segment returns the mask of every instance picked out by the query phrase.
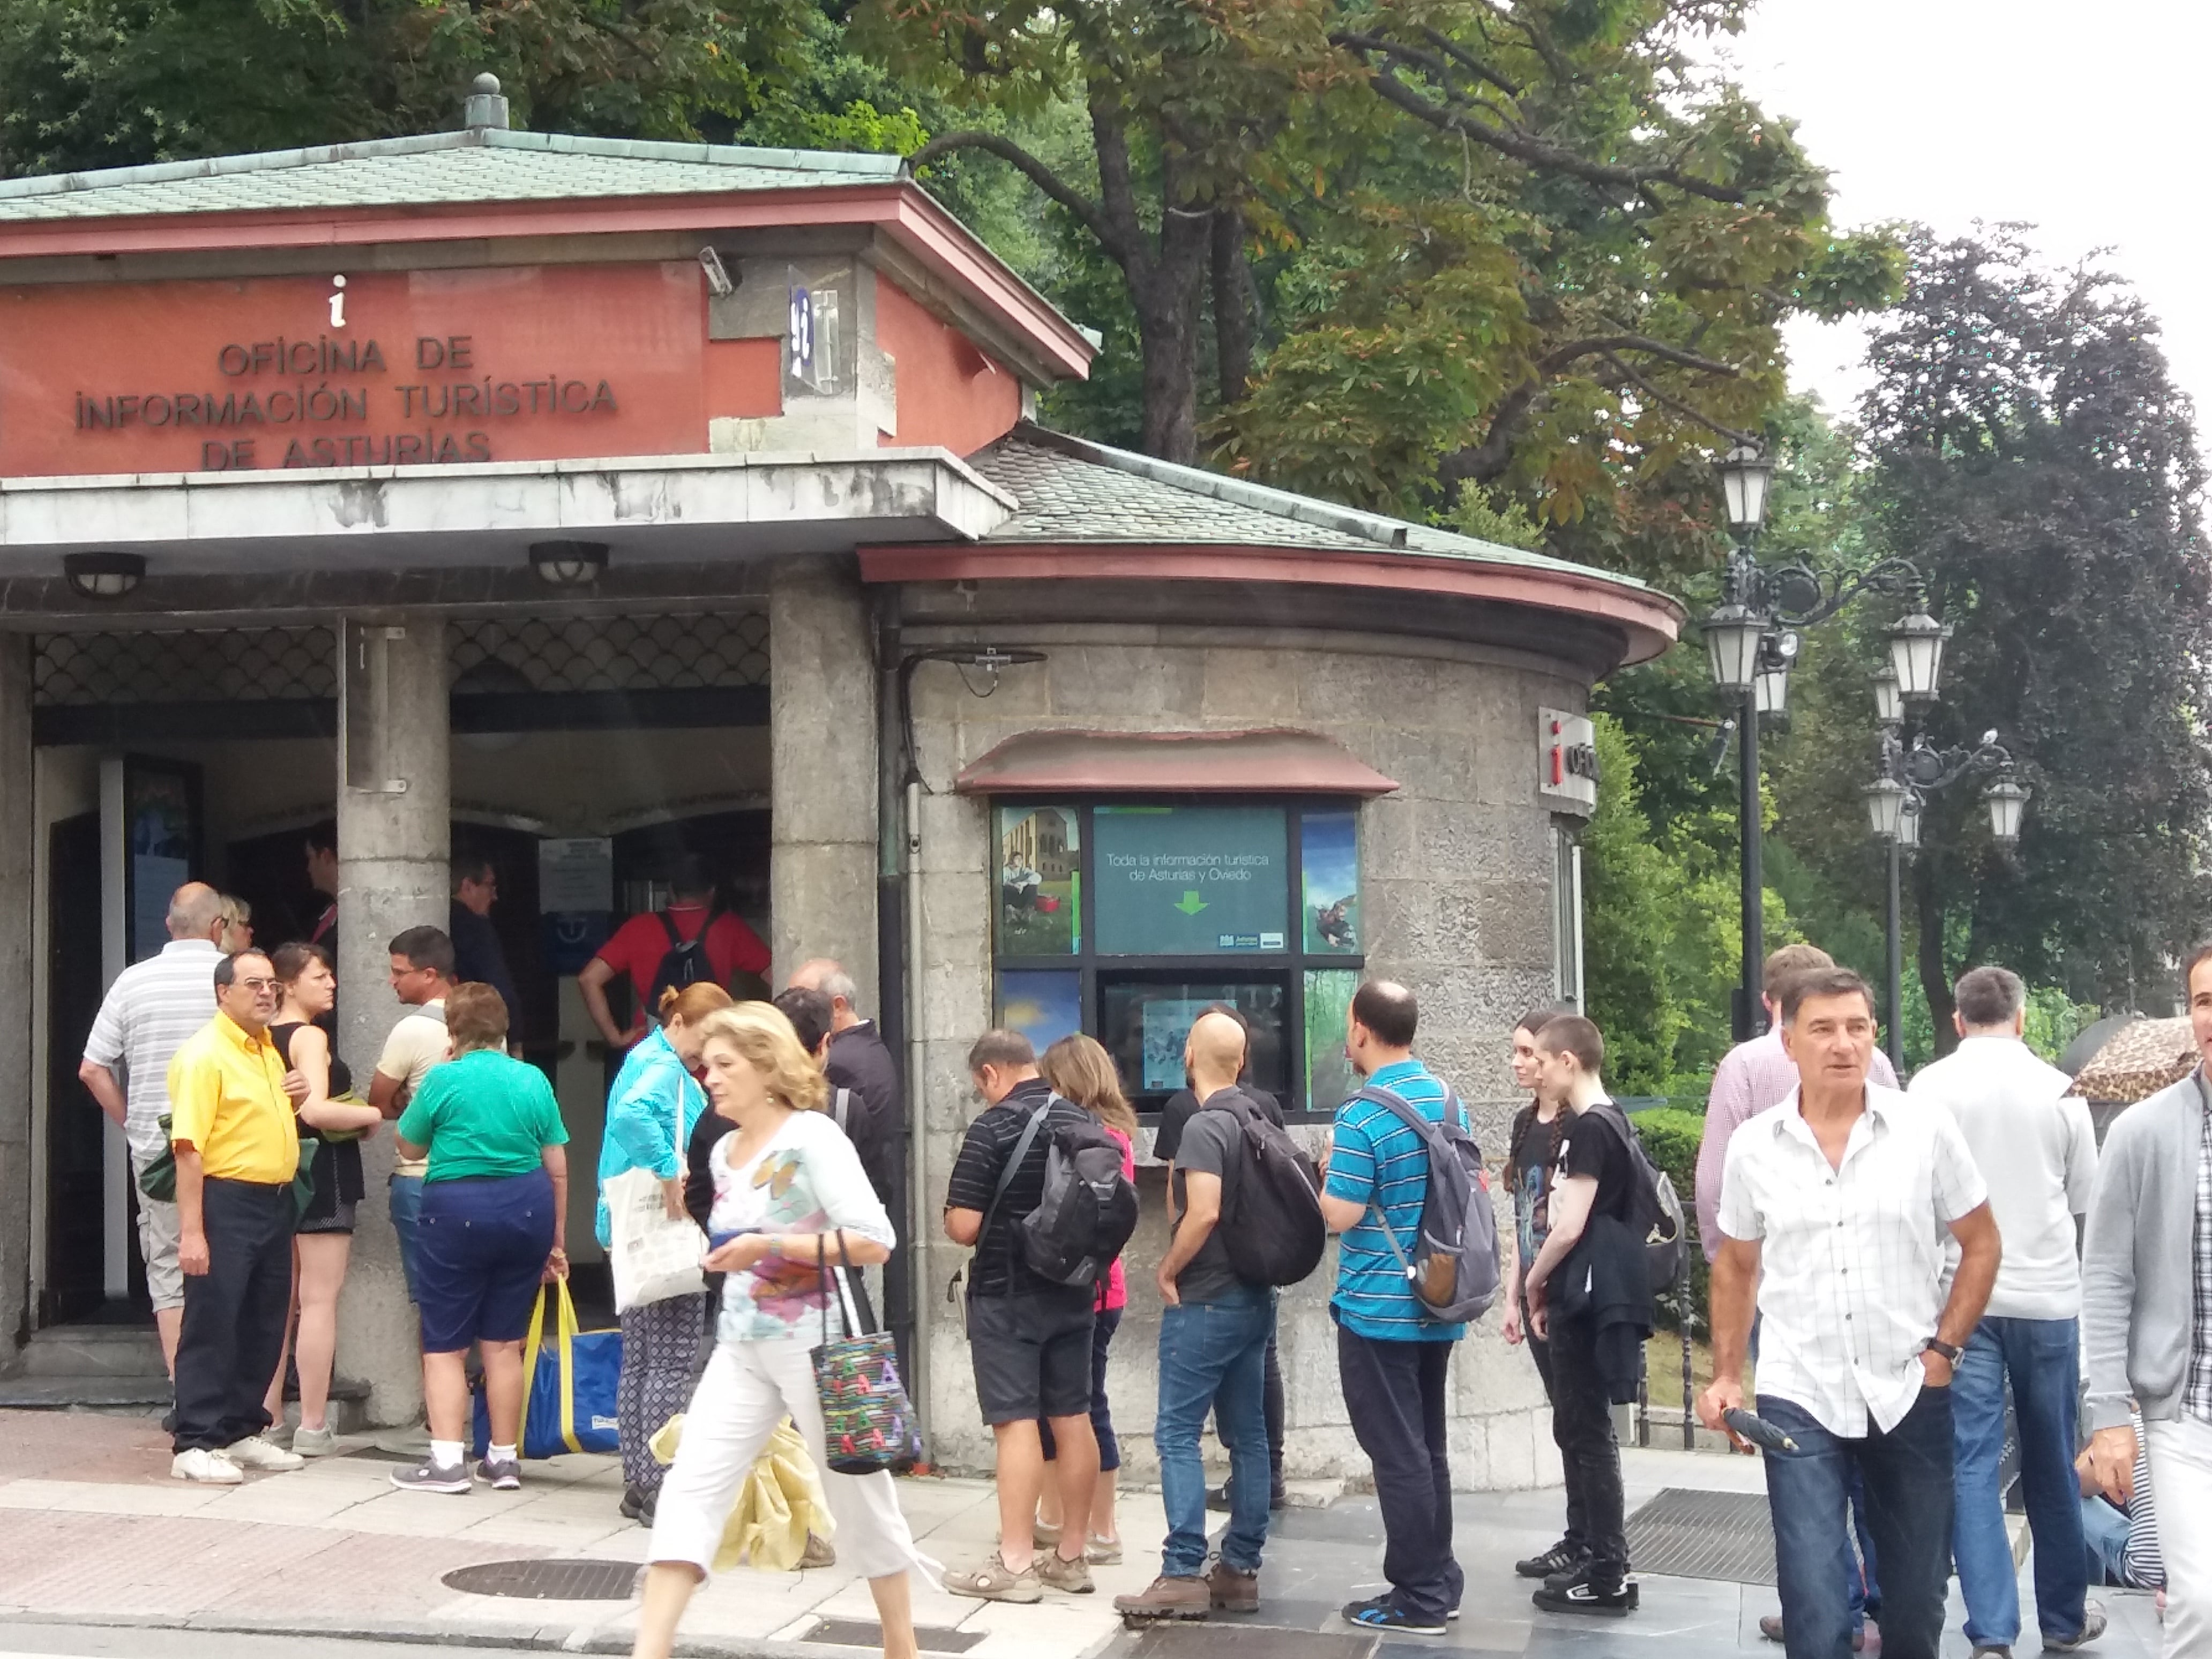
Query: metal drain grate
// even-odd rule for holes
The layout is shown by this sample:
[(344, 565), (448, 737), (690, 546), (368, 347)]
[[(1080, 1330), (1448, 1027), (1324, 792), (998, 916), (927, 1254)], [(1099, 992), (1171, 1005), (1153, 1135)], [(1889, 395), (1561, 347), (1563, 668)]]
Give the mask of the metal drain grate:
[(1668, 1488), (1662, 1491), (1629, 1518), (1626, 1529), (1631, 1563), (1638, 1572), (1772, 1586), (1777, 1582), (1770, 1510), (1764, 1495)]
[[(819, 1621), (801, 1638), (804, 1642), (878, 1650), (884, 1645), (880, 1624), (867, 1620), (826, 1619)], [(917, 1649), (925, 1653), (962, 1654), (982, 1642), (987, 1632), (922, 1626), (915, 1628)]]
[(441, 1581), (450, 1589), (469, 1594), (508, 1598), (568, 1601), (619, 1601), (629, 1599), (640, 1569), (636, 1563), (589, 1559), (540, 1559), (489, 1563), (458, 1569), (445, 1575)]
[(1209, 1623), (1173, 1621), (1147, 1626), (1112, 1650), (1127, 1659), (1371, 1659), (1378, 1645), (1374, 1635), (1303, 1631), (1266, 1626), (1230, 1626), (1218, 1620)]

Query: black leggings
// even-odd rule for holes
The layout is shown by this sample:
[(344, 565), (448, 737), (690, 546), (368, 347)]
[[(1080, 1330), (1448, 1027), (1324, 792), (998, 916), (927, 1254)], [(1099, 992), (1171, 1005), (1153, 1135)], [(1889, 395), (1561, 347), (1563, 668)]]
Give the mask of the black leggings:
[[(1105, 1384), (1110, 1344), (1123, 1315), (1122, 1309), (1101, 1310), (1095, 1315), (1092, 1329), (1092, 1386), (1090, 1414), (1097, 1443), (1101, 1473), (1115, 1470), (1121, 1466), (1118, 1442), (1113, 1427)], [(1055, 1459), (1055, 1443), (1048, 1420), (1039, 1419), (1038, 1425), (1044, 1460), (1050, 1462)]]

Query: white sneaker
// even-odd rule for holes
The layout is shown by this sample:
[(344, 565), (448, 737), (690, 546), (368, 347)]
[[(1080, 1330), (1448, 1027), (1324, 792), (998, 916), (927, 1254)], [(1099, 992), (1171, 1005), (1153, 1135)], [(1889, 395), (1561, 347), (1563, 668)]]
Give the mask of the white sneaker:
[(276, 1446), (261, 1436), (254, 1435), (245, 1437), (224, 1448), (222, 1455), (238, 1468), (275, 1472), (294, 1471), (304, 1468), (304, 1459), (295, 1452)]
[(202, 1483), (228, 1485), (242, 1483), (244, 1477), (241, 1469), (224, 1454), (195, 1447), (173, 1455), (171, 1472), (173, 1478)]
[(292, 1450), (303, 1458), (318, 1458), (335, 1455), (335, 1430), (326, 1426), (319, 1429), (300, 1427), (294, 1431), (291, 1445)]

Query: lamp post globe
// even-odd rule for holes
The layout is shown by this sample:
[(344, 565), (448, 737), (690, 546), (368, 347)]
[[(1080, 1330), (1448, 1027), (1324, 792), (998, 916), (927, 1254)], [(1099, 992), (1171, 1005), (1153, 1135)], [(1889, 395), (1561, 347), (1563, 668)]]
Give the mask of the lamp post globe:
[(1902, 724), (1905, 714), (1899, 684), (1893, 667), (1887, 667), (1871, 678), (1871, 685), (1875, 699), (1877, 724), (1882, 726), (1893, 728)]
[(2000, 847), (2009, 848), (2019, 844), (2026, 805), (2032, 792), (2007, 775), (1988, 787), (1984, 798), (1989, 811), (1992, 838)]
[(1885, 842), (1896, 842), (1899, 837), (1899, 830), (1907, 795), (1905, 787), (1893, 779), (1885, 777), (1863, 787), (1862, 793), (1866, 803), (1870, 827), (1877, 838)]
[(1917, 797), (1909, 793), (1901, 805), (1898, 823), (1897, 844), (1900, 849), (1910, 852), (1917, 850), (1921, 844), (1921, 832), (1925, 805)]
[(1720, 467), (1726, 513), (1730, 527), (1741, 537), (1756, 532), (1763, 524), (1774, 464), (1753, 445), (1740, 445), (1730, 452)]
[(1759, 665), (1761, 639), (1765, 629), (1764, 619), (1744, 605), (1730, 603), (1719, 607), (1705, 620), (1704, 629), (1710, 669), (1717, 689), (1740, 697), (1751, 689)]
[(1914, 611), (1887, 629), (1893, 668), (1900, 699), (1911, 702), (1929, 702), (1937, 697), (1943, 648), (1952, 630), (1923, 611)]

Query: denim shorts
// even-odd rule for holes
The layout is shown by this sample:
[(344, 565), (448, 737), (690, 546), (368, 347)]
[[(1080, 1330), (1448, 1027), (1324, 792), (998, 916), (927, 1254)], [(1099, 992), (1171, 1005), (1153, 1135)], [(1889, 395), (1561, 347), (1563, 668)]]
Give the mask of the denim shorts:
[(425, 1182), (417, 1233), (417, 1285), (422, 1349), (427, 1354), (459, 1352), (474, 1341), (509, 1342), (524, 1339), (554, 1239), (554, 1194), (550, 1176), (543, 1169), (522, 1175)]

